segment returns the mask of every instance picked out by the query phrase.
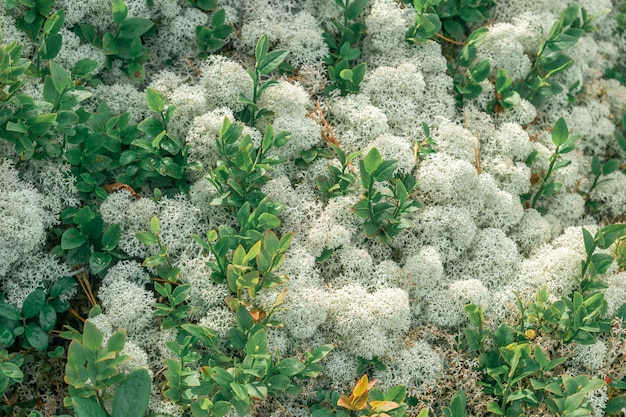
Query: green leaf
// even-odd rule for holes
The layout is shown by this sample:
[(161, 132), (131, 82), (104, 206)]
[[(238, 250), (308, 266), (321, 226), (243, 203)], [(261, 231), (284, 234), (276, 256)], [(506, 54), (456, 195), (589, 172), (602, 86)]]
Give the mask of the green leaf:
[(85, 348), (95, 352), (101, 347), (103, 340), (103, 336), (101, 332), (97, 328), (95, 325), (88, 321), (85, 324), (83, 334), (83, 344)]
[(280, 226), (280, 221), (278, 217), (272, 214), (268, 213), (262, 213), (259, 218), (256, 226), (262, 230), (267, 230), (274, 229)]
[(374, 174), (374, 173), (383, 162), (383, 160), (379, 152), (376, 148), (372, 148), (368, 153), (365, 158), (363, 162), (364, 162), (364, 168), (366, 172), (370, 174)]
[(245, 346), (245, 351), (247, 355), (264, 355), (268, 353), (268, 345), (266, 329), (262, 328), (252, 335), (249, 339)]
[(151, 111), (160, 113), (164, 111), (165, 105), (165, 101), (162, 95), (157, 91), (149, 87), (145, 91), (147, 105)]
[(397, 168), (398, 164), (396, 160), (384, 160), (378, 167), (373, 174), (374, 178), (378, 182), (382, 182), (390, 179), (393, 174)]
[(143, 18), (139, 17), (133, 17), (125, 19), (119, 26), (118, 34), (121, 38), (128, 39), (133, 39), (142, 35), (152, 28), (153, 22), (148, 19)]
[(155, 236), (160, 230), (160, 224), (159, 220), (157, 216), (152, 216), (152, 218), (150, 220), (150, 228), (153, 234), (154, 232)]
[(585, 248), (587, 256), (588, 257), (590, 257), (593, 253), (596, 247), (596, 244), (593, 237), (589, 231), (584, 228), (582, 229), (583, 235)]
[(279, 66), (286, 58), (289, 52), (290, 51), (284, 50), (276, 50), (267, 54), (264, 58), (258, 65), (258, 71), (262, 74), (269, 74)]
[(606, 404), (604, 411), (607, 415), (612, 414), (620, 414), (622, 409), (626, 408), (626, 395), (621, 395), (611, 398)]
[(555, 146), (560, 146), (564, 145), (567, 141), (569, 137), (568, 127), (564, 119), (561, 116), (557, 121), (553, 128), (552, 133), (552, 141)]
[(47, 332), (53, 329), (56, 324), (57, 316), (56, 312), (54, 308), (51, 304), (45, 303), (39, 314), (39, 323), (42, 329)]
[(71, 397), (74, 410), (75, 417), (108, 417), (106, 412), (100, 407), (96, 401), (90, 398), (84, 398), (76, 396)]
[(25, 333), (26, 339), (31, 346), (36, 349), (40, 351), (45, 351), (48, 347), (49, 341), (47, 333), (37, 324), (30, 322), (25, 327)]
[(44, 307), (46, 299), (46, 295), (44, 289), (38, 288), (27, 296), (23, 303), (22, 310), (22, 316), (26, 319), (32, 318), (38, 316), (42, 308)]
[(307, 367), (303, 363), (293, 358), (285, 358), (280, 361), (278, 365), (278, 369), (280, 373), (288, 377), (292, 377), (303, 371)]
[(264, 60), (266, 56), (269, 49), (269, 43), (268, 38), (266, 34), (264, 34), (257, 42), (255, 49), (255, 58), (257, 63), (259, 63), (263, 60)]
[(345, 10), (344, 15), (347, 20), (355, 20), (364, 9), (367, 6), (368, 0), (355, 0), (350, 3), (347, 9)]
[(148, 403), (150, 398), (151, 384), (151, 379), (146, 369), (137, 369), (126, 376), (126, 378), (119, 386), (116, 392), (113, 402), (112, 417), (143, 417), (148, 407)]
[(74, 249), (79, 247), (83, 245), (87, 240), (87, 239), (79, 230), (74, 227), (70, 228), (72, 229), (67, 229), (61, 236), (61, 248), (64, 250)]
[(156, 235), (151, 232), (139, 232), (135, 235), (137, 239), (138, 240), (142, 243), (150, 246), (151, 245), (158, 243), (158, 239)]
[(22, 316), (20, 310), (16, 307), (10, 304), (5, 303), (0, 301), (0, 317), (13, 321), (17, 321), (21, 320)]
[(89, 261), (89, 266), (93, 274), (98, 274), (106, 269), (110, 264), (113, 258), (107, 253), (99, 252), (95, 252), (90, 255)]
[(108, 251), (112, 250), (116, 247), (119, 242), (121, 234), (121, 230), (119, 224), (113, 224), (107, 228), (103, 234), (101, 242), (103, 246), (102, 249), (104, 251)]
[(121, 25), (126, 18), (128, 13), (128, 10), (124, 1), (125, 0), (113, 0), (113, 6), (112, 11), (114, 23), (119, 26)]
[(62, 93), (65, 89), (69, 81), (69, 74), (64, 68), (52, 61), (50, 61), (49, 64), (50, 74), (54, 87), (57, 92)]

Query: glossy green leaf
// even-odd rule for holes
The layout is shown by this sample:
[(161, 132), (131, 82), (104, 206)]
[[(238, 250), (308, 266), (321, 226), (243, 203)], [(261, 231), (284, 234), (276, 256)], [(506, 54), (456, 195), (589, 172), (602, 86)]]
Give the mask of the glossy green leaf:
[(74, 413), (75, 417), (108, 417), (107, 413), (102, 409), (94, 399), (88, 398), (84, 398), (75, 396), (71, 398), (74, 409)]

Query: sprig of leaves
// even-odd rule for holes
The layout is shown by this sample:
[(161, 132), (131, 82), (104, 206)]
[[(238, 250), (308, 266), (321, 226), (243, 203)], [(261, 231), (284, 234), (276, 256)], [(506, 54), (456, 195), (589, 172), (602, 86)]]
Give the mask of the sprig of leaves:
[(523, 83), (519, 84), (518, 91), (522, 97), (527, 99), (536, 106), (543, 104), (548, 97), (558, 94), (564, 90), (558, 82), (554, 80), (554, 76), (562, 72), (573, 65), (574, 61), (565, 51), (573, 47), (585, 34), (597, 31), (597, 27), (593, 23), (594, 19), (609, 12), (609, 10), (604, 10), (595, 16), (589, 16), (586, 10), (577, 3), (573, 3), (561, 12), (560, 17), (553, 25), (547, 38), (541, 43), (530, 71)]
[(244, 109), (237, 113), (237, 118), (250, 126), (255, 126), (256, 122), (261, 119), (273, 115), (270, 110), (261, 108), (256, 104), (265, 90), (279, 83), (275, 80), (269, 80), (263, 81), (263, 76), (267, 76), (279, 67), (287, 57), (289, 51), (281, 49), (269, 51), (269, 41), (267, 35), (264, 34), (258, 41), (255, 48), (255, 66), (246, 69), (253, 82), (253, 95), (250, 99), (241, 93), (237, 100), (244, 105)]
[[(361, 183), (365, 191), (360, 201), (351, 207), (354, 213), (365, 220), (363, 227), (365, 234), (368, 238), (378, 237), (382, 243), (386, 243), (403, 230), (414, 225), (407, 216), (422, 206), (418, 201), (408, 198), (417, 185), (414, 177), (410, 175), (393, 177), (397, 167), (397, 160), (383, 160), (377, 148), (372, 148), (364, 159), (359, 162)], [(375, 187), (376, 183), (385, 183), (389, 182), (390, 186)]]
[[(534, 192), (527, 193), (521, 196), (522, 203), (529, 207), (542, 211), (537, 205), (541, 197), (554, 195), (561, 190), (563, 184), (554, 180), (552, 176), (554, 172), (567, 166), (572, 162), (569, 160), (562, 160), (561, 156), (574, 150), (576, 142), (579, 138), (570, 134), (565, 120), (562, 117), (557, 120), (552, 130), (552, 142), (555, 146), (555, 150), (549, 159), (549, 166), (547, 170), (539, 179), (539, 188)], [(526, 162), (528, 166), (532, 166), (538, 154), (534, 152), (529, 157)]]

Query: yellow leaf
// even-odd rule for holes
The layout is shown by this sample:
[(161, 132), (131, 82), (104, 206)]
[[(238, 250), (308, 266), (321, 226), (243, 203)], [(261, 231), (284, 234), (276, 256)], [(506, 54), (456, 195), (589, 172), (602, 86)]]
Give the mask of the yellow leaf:
[(341, 395), (341, 396), (337, 402), (337, 405), (341, 407), (345, 408), (349, 410), (355, 410), (355, 408), (353, 408), (352, 404), (349, 398), (345, 395)]
[(384, 412), (393, 410), (401, 406), (400, 405), (400, 404), (390, 401), (372, 401), (371, 400), (370, 405), (371, 406), (373, 411), (380, 412)]
[(368, 392), (369, 388), (368, 379), (367, 374), (364, 374), (356, 385), (354, 389), (351, 397), (358, 397), (363, 395), (363, 394)]

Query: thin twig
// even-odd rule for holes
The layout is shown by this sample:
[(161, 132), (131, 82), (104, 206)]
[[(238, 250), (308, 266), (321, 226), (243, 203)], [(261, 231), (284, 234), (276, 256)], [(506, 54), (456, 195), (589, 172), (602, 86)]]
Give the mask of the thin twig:
[(322, 136), (326, 142), (334, 145), (339, 146), (339, 143), (336, 138), (329, 123), (328, 123), (323, 114), (319, 100), (316, 103), (316, 109), (322, 123), (323, 127), (326, 131), (322, 130)]
[(196, 74), (198, 77), (202, 78), (203, 76), (201, 72), (191, 61), (188, 57), (186, 57), (184, 58), (187, 63), (192, 69)]
[(466, 44), (466, 42), (461, 42), (448, 38), (445, 36), (439, 33), (434, 34), (439, 38), (444, 40), (450, 43), (457, 45), (461, 45), (461, 46)]
[(482, 173), (482, 169), (480, 155), (480, 137), (479, 132), (476, 132), (477, 143), (477, 147), (475, 148), (474, 149), (476, 165), (476, 169), (479, 175)]
[(85, 272), (83, 270), (83, 272), (77, 275), (76, 277), (83, 291), (86, 295), (88, 299), (88, 300), (92, 305), (93, 306), (97, 305), (97, 302), (93, 294), (93, 292), (87, 276)]

